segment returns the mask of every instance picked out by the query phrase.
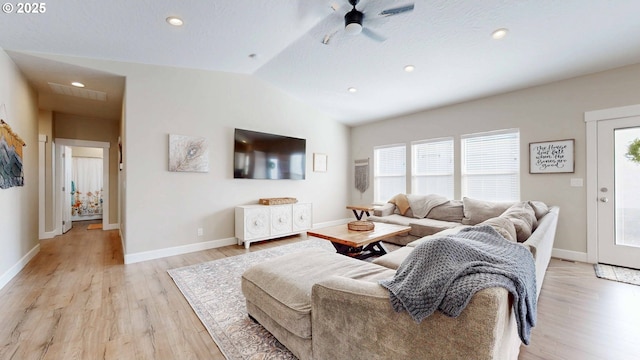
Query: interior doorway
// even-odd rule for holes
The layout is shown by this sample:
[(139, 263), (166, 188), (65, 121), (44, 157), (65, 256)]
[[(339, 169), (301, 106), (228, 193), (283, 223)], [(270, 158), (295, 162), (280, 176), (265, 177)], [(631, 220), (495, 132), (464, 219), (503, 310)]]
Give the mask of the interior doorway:
[(72, 147), (71, 176), (70, 196), (71, 198), (71, 222), (94, 220), (101, 220), (103, 216), (104, 189), (103, 180), (103, 148), (76, 147)]
[[(91, 219), (102, 218), (102, 229), (109, 229), (109, 154), (110, 142), (101, 142), (58, 138), (54, 140), (56, 156), (55, 171), (56, 195), (57, 202), (55, 219), (56, 227), (55, 231), (58, 236), (71, 229), (74, 220), (78, 220), (93, 218)], [(92, 184), (85, 190), (78, 191), (79, 179), (74, 180), (73, 171), (73, 148), (78, 152), (88, 149), (94, 149), (101, 152), (101, 171), (98, 171), (103, 179), (96, 184)], [(96, 216), (99, 211), (100, 217)], [(91, 166), (95, 167), (95, 163)]]

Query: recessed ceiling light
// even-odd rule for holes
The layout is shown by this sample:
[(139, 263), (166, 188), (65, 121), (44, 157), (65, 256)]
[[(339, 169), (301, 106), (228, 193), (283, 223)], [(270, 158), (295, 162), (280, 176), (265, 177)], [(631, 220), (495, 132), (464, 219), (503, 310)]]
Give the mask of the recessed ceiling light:
[(71, 83), (71, 85), (76, 87), (83, 88), (86, 86), (84, 84), (80, 82), (75, 82), (75, 81)]
[(493, 39), (498, 40), (503, 38), (507, 35), (508, 31), (509, 30), (505, 28), (501, 28), (494, 31), (491, 36), (492, 36)]
[(404, 67), (404, 71), (407, 72), (411, 72), (415, 70), (415, 66), (413, 65), (407, 65)]
[(183, 20), (179, 18), (174, 16), (171, 16), (166, 18), (167, 23), (168, 23), (173, 26), (182, 26), (184, 22), (183, 21)]
[(357, 92), (357, 88), (353, 87), (350, 87), (346, 90), (349, 90), (347, 91), (351, 93), (355, 93)]

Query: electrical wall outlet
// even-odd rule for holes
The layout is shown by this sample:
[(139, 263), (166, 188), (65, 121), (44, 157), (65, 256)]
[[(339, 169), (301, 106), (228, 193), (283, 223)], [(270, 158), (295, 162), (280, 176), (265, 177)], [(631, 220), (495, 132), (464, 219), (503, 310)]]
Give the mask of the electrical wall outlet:
[(203, 236), (203, 228), (198, 228), (197, 231), (197, 235), (199, 236)]

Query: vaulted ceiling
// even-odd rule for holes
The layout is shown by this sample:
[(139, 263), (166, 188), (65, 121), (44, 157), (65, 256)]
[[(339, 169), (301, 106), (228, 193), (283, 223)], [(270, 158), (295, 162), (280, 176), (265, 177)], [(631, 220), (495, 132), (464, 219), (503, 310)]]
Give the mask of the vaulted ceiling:
[[(0, 47), (8, 53), (42, 94), (53, 94), (50, 82), (67, 85), (74, 71), (84, 71), (84, 76), (94, 79), (86, 89), (109, 94), (115, 99), (122, 96), (123, 79), (112, 75), (67, 66), (23, 54), (27, 52), (56, 54), (249, 74), (253, 74), (341, 122), (352, 125), (482, 97), (640, 62), (640, 0), (362, 0), (356, 7), (364, 13), (364, 29), (375, 32), (375, 36), (345, 34), (343, 15), (352, 8), (346, 0), (210, 0), (88, 1), (58, 0), (45, 3), (44, 13), (19, 14), (17, 7), (0, 14)], [(378, 15), (384, 10), (410, 4), (415, 3), (414, 10), (387, 17)], [(164, 19), (171, 16), (180, 17), (185, 23), (179, 27), (170, 26)], [(507, 35), (499, 41), (491, 37), (493, 30), (507, 28)], [(406, 65), (415, 66), (412, 72), (404, 71)]]

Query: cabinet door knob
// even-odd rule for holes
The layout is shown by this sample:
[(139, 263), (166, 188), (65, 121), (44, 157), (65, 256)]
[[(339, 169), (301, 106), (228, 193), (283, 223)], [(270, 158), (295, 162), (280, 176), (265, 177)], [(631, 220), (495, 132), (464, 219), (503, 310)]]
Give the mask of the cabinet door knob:
[(606, 197), (601, 197), (599, 200), (604, 203), (606, 203), (610, 200)]

